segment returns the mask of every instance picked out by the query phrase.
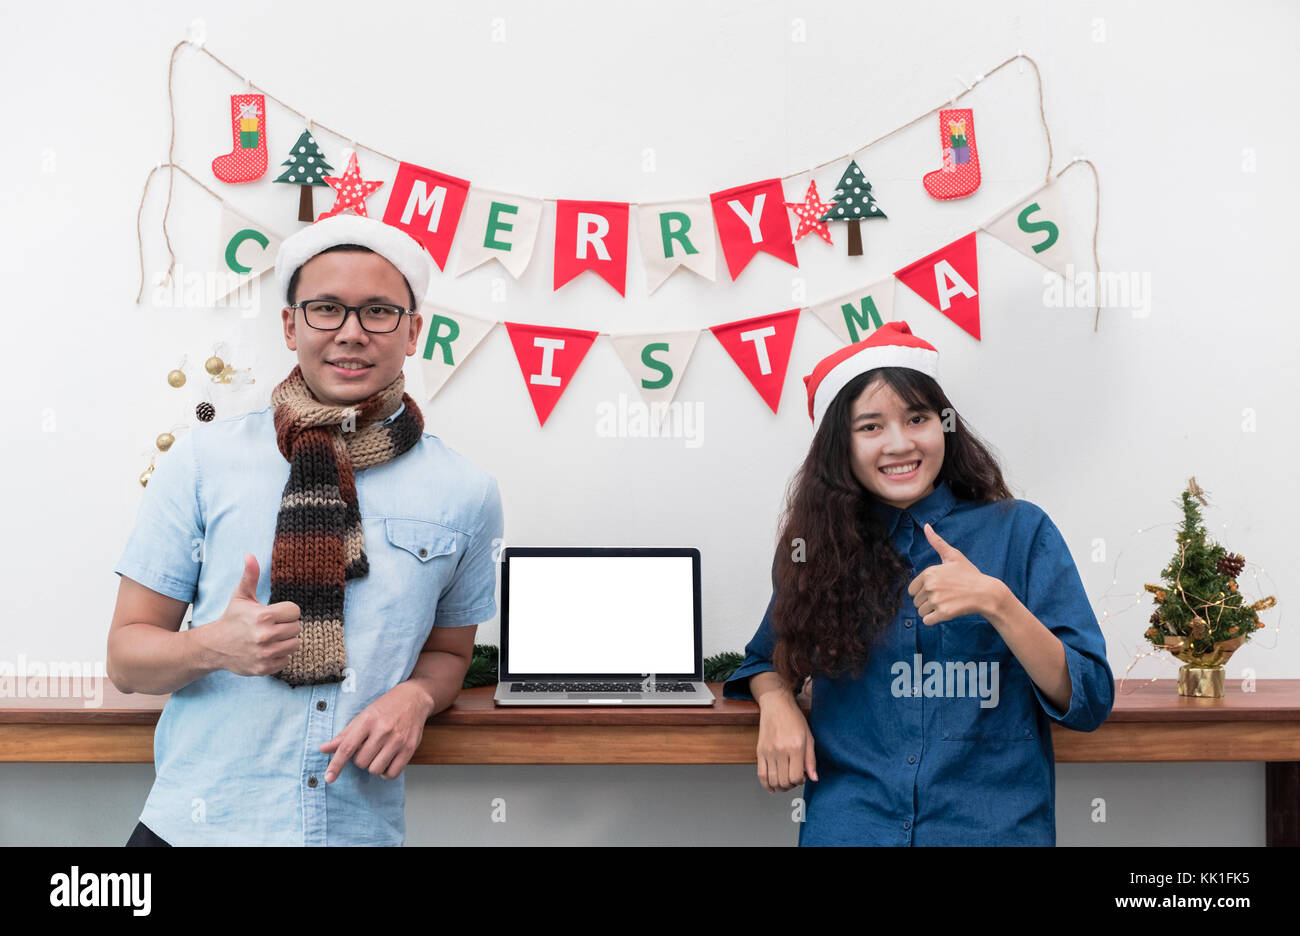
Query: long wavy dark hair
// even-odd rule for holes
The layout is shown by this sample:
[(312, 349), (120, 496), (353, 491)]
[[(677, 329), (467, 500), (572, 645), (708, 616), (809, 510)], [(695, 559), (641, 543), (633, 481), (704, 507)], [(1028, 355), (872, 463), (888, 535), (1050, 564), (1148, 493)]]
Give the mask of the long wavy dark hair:
[[(955, 496), (983, 502), (1013, 501), (995, 457), (962, 419), (937, 382), (928, 375), (910, 368), (882, 367), (858, 375), (839, 392), (826, 411), (806, 457), (788, 486), (773, 569), (776, 598), (771, 615), (775, 638), (773, 662), (779, 676), (797, 692), (806, 677), (819, 673), (831, 677), (859, 671), (887, 624), (895, 618), (910, 580), (909, 567), (892, 546), (887, 529), (872, 508), (880, 501), (856, 479), (851, 469), (850, 422), (852, 404), (877, 377), (883, 379), (909, 407), (922, 407), (935, 413), (945, 428), (945, 455), (936, 482), (947, 480)], [(796, 562), (795, 540), (802, 540), (804, 552)]]

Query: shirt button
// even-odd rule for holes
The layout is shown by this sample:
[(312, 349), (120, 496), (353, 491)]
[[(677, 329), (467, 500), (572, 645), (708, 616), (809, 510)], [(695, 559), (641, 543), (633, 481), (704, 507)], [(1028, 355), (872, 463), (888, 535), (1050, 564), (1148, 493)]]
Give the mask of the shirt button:
[(912, 764), (916, 762), (916, 756), (914, 755), (909, 755), (908, 760), (908, 764)]
[(319, 711), (323, 711), (327, 709), (327, 704), (325, 700), (319, 700), (316, 706)]
[(318, 781), (315, 775), (311, 775), (308, 780), (308, 787), (314, 788), (318, 785)]
[(419, 551), (418, 555), (422, 558), (427, 556), (428, 552), (427, 548), (422, 547)]
[(905, 627), (907, 628), (911, 628), (913, 623), (914, 622), (910, 619), (906, 619), (905, 622)]
[(911, 829), (911, 820), (904, 820), (903, 825), (902, 823), (904, 829)]

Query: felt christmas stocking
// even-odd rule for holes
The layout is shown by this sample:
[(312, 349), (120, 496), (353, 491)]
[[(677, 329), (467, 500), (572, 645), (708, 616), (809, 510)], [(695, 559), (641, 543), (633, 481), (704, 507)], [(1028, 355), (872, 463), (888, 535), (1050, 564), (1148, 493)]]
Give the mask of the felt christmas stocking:
[(979, 187), (981, 179), (977, 147), (973, 126), (973, 110), (968, 109), (941, 109), (940, 114), (940, 130), (943, 164), (941, 169), (924, 174), (923, 181), (926, 191), (935, 199), (946, 200), (969, 196)]
[(233, 143), (232, 152), (215, 158), (212, 163), (213, 174), (220, 180), (229, 183), (251, 182), (259, 178), (266, 172), (268, 157), (265, 124), (264, 94), (232, 94), (231, 99), (231, 116)]

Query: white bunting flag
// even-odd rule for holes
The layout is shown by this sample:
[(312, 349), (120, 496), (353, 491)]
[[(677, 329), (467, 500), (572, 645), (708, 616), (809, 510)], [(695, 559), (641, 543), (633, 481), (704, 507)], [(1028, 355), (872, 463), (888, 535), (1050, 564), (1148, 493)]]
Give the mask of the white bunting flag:
[(420, 311), (427, 323), (418, 345), (427, 399), (432, 400), (457, 368), (463, 363), (496, 323), (452, 310), (425, 303)]
[(223, 256), (219, 268), (227, 279), (222, 282), (217, 299), (218, 304), (273, 267), (282, 239), (268, 228), (241, 215), (223, 201), (222, 207), (220, 248)]
[(715, 280), (717, 255), (712, 206), (708, 197), (694, 200), (636, 205), (638, 229), (646, 273), (648, 293), (652, 294), (677, 269), (685, 267), (711, 281)]
[(895, 282), (892, 276), (872, 285), (819, 304), (809, 309), (845, 344), (852, 344), (865, 339), (884, 323), (893, 320), (893, 309)]
[(657, 408), (660, 419), (666, 411), (676, 392), (698, 339), (699, 331), (694, 331), (648, 334), (611, 335), (611, 340), (630, 375), (654, 413)]
[(1072, 254), (1066, 232), (1064, 206), (1057, 183), (1050, 183), (981, 226), (981, 229), (1062, 275), (1067, 276), (1066, 265), (1072, 262)]
[(456, 276), (460, 276), (492, 259), (499, 260), (516, 280), (521, 276), (531, 259), (540, 227), (543, 203), (539, 200), (483, 189), (475, 186), (470, 188), (461, 219), (457, 239), (459, 254)]

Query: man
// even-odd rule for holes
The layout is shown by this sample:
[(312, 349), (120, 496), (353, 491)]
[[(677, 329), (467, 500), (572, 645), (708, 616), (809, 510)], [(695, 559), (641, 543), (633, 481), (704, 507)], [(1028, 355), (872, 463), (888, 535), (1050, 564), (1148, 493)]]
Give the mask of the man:
[[(495, 616), (496, 551), (504, 529), (498, 483), (423, 429), (422, 413), (404, 389), (403, 360), (416, 351), (431, 263), (425, 249), (407, 233), (375, 219), (340, 214), (310, 225), (284, 241), (275, 264), (286, 344), (299, 361), (262, 410), (206, 424), (180, 436), (153, 474), (116, 573), (122, 576), (107, 651), (107, 674), (120, 691), (171, 694), (154, 733), (156, 778), (129, 844), (402, 844), (405, 838), (403, 769), (418, 744), (427, 718), (455, 701), (470, 660), (477, 625)], [(194, 604), (191, 627), (180, 630), (189, 603)]]

